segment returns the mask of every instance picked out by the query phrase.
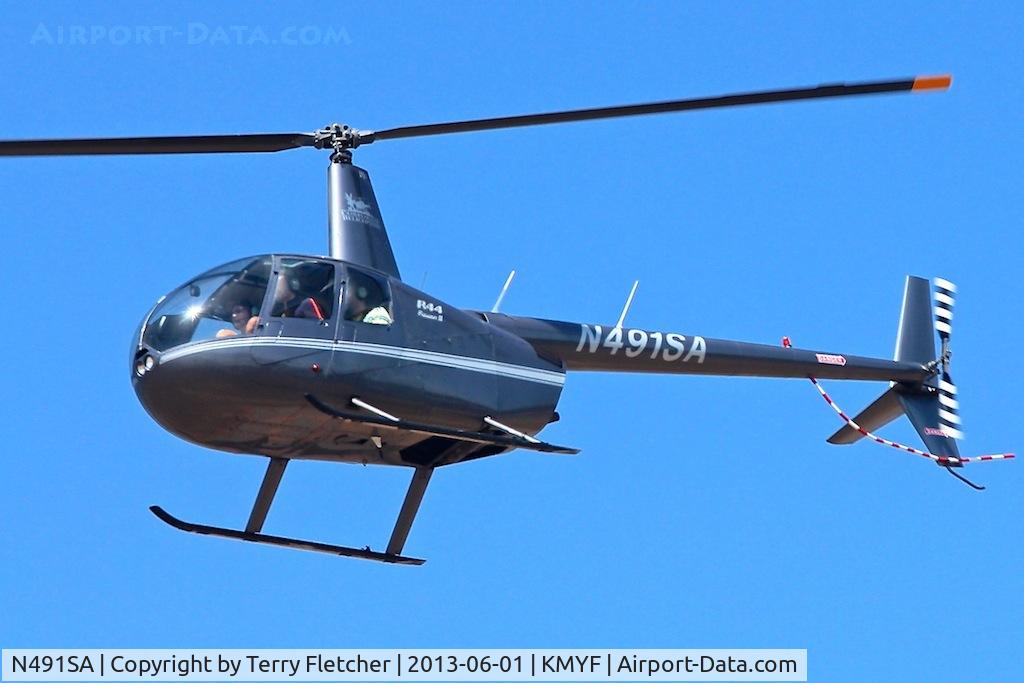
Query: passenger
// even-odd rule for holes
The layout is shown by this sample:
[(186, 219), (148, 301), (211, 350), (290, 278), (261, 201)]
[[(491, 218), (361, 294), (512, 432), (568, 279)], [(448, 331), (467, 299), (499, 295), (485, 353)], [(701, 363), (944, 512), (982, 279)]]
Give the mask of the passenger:
[(382, 325), (391, 325), (393, 321), (390, 314), (384, 305), (373, 306), (368, 302), (369, 292), (365, 286), (359, 285), (354, 290), (354, 294), (350, 309), (351, 313), (349, 319), (369, 324)]
[[(303, 298), (294, 291), (292, 279), (282, 274), (278, 280), (278, 284), (275, 294), (274, 315), (281, 317), (310, 318), (323, 321), (325, 316), (321, 307), (312, 297)], [(294, 285), (298, 285), (297, 280)]]
[(236, 336), (240, 333), (244, 335), (251, 335), (255, 330), (259, 322), (258, 316), (253, 315), (252, 307), (245, 303), (237, 303), (232, 307), (231, 318), (231, 322), (235, 329), (222, 329), (216, 334), (217, 338), (223, 338)]

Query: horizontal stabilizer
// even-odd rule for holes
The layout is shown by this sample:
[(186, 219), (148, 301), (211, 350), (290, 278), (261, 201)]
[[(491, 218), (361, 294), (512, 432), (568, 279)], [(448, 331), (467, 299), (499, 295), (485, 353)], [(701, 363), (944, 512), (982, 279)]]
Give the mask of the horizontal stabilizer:
[[(903, 407), (895, 390), (890, 388), (854, 418), (855, 423), (867, 431), (874, 431), (884, 426), (903, 414)], [(827, 439), (828, 443), (839, 445), (853, 444), (865, 435), (847, 424)]]

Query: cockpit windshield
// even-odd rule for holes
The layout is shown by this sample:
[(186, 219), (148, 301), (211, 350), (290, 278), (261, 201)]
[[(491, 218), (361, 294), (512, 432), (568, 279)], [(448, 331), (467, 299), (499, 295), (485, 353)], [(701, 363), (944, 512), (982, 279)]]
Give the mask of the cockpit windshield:
[(269, 255), (238, 260), (207, 271), (165, 297), (154, 310), (147, 322), (142, 341), (155, 350), (162, 351), (188, 342), (253, 334), (255, 329), (270, 277), (272, 260)]

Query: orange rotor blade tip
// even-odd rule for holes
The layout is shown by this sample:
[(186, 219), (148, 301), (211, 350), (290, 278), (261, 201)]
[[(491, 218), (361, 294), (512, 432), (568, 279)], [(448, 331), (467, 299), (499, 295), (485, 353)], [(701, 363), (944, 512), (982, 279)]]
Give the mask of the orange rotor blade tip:
[(912, 91), (937, 90), (945, 90), (950, 87), (952, 80), (952, 76), (948, 74), (935, 76), (921, 76), (914, 79)]

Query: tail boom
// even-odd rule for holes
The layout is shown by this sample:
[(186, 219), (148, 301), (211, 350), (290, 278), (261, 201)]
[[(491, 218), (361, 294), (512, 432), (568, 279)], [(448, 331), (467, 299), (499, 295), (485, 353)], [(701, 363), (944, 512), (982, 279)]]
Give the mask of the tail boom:
[(563, 364), (568, 370), (589, 371), (801, 378), (812, 376), (833, 379), (891, 381), (921, 383), (935, 374), (927, 364), (915, 361), (899, 361), (725, 340), (666, 332), (491, 314), (487, 317), (494, 324), (526, 340), (543, 356)]

